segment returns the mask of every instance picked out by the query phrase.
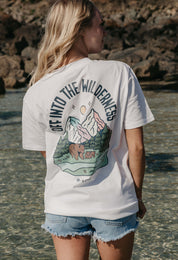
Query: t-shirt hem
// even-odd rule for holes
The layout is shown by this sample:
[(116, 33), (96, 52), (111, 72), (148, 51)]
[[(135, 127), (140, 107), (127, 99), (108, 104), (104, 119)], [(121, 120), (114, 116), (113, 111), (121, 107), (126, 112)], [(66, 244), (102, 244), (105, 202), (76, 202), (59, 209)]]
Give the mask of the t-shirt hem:
[(102, 219), (112, 220), (121, 218), (126, 217), (135, 213), (138, 212), (138, 203), (136, 200), (136, 202), (128, 207), (123, 209), (110, 209), (111, 214), (108, 214), (108, 210), (107, 209), (107, 213), (102, 211), (99, 211), (101, 212), (95, 210), (88, 212), (82, 212), (82, 210), (81, 209), (77, 211), (73, 212), (70, 210), (59, 210), (49, 209), (49, 208), (44, 210), (44, 213), (46, 213), (58, 215), (68, 216), (85, 217), (90, 217)]
[(36, 147), (26, 146), (26, 145), (22, 147), (24, 150), (28, 150), (37, 151), (46, 151), (46, 148), (44, 147)]

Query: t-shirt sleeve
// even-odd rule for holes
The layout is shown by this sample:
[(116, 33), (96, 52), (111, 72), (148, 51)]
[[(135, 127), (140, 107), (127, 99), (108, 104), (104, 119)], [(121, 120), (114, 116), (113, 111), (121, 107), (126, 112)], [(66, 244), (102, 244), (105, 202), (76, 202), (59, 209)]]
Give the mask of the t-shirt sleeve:
[(24, 101), (23, 103), (22, 116), (22, 145), (23, 149), (40, 151), (44, 151), (46, 150), (45, 137), (45, 125), (41, 122), (40, 117), (40, 115), (37, 110), (34, 109), (33, 105), (31, 106), (29, 106), (27, 102)]
[(125, 113), (124, 128), (127, 129), (132, 129), (143, 126), (144, 125), (153, 121), (154, 117), (148, 105), (141, 88), (139, 83), (132, 69), (130, 69), (128, 84), (128, 91), (126, 108)]

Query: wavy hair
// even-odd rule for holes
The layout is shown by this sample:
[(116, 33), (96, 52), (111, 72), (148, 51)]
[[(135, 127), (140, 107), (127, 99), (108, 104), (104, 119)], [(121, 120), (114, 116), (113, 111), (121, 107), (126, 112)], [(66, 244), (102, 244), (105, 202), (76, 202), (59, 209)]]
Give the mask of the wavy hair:
[(37, 66), (30, 81), (29, 85), (32, 85), (45, 75), (49, 73), (62, 66), (65, 62), (68, 54), (79, 37), (81, 30), (87, 27), (91, 26), (92, 20), (94, 16), (96, 8), (92, 2), (88, 0), (58, 0), (51, 8), (47, 18), (46, 24), (45, 31), (38, 54)]

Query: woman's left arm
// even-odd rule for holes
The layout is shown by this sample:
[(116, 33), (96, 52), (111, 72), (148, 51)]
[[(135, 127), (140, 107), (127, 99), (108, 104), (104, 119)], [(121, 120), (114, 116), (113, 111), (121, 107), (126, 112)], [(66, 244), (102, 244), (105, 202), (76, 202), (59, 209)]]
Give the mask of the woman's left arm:
[(130, 171), (131, 171), (135, 186), (136, 194), (138, 199), (139, 205), (139, 209), (138, 216), (142, 219), (146, 211), (146, 209), (143, 202), (142, 201), (142, 189), (144, 176), (145, 168), (145, 153), (143, 139), (143, 131), (142, 127), (138, 127), (140, 128), (130, 129), (126, 129), (125, 131), (128, 148), (128, 153), (129, 167)]

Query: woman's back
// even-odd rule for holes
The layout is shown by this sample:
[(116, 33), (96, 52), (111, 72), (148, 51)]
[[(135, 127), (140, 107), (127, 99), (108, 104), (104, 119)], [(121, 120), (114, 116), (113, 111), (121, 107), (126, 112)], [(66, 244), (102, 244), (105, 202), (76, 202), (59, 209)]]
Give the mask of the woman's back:
[[(137, 200), (135, 193), (133, 181), (127, 164), (128, 152), (127, 144), (125, 140), (124, 129), (137, 127), (153, 120), (152, 115), (147, 105), (138, 82), (129, 66), (123, 63), (115, 61), (93, 61), (88, 58), (84, 58), (71, 63), (45, 76), (33, 86), (28, 91), (24, 99), (24, 110), (23, 114), (24, 148), (31, 149), (46, 150), (47, 158), (47, 170), (45, 195), (45, 212), (49, 213), (66, 215), (85, 216), (113, 219), (126, 216), (138, 211)], [(132, 102), (132, 109), (128, 108)], [(144, 109), (139, 110), (143, 105)]]

